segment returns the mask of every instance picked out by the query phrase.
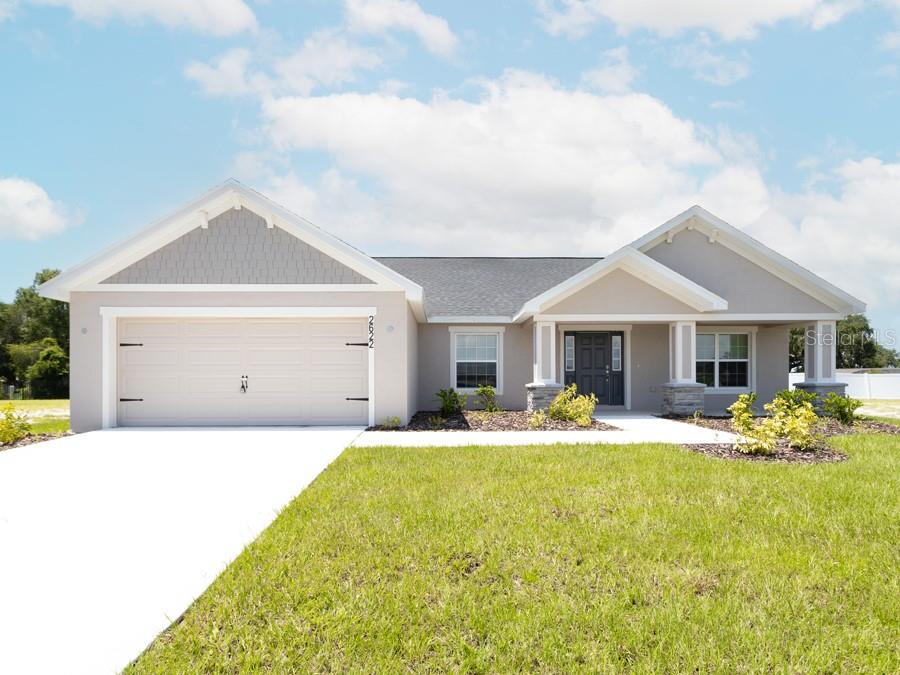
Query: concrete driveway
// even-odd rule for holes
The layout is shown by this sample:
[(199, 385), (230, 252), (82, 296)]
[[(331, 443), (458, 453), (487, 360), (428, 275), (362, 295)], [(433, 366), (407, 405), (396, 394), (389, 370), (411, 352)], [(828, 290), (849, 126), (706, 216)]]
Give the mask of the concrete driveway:
[(109, 673), (121, 670), (190, 605), (240, 551), (360, 433), (360, 429), (278, 429), (117, 430), (88, 433), (0, 452), (0, 673)]

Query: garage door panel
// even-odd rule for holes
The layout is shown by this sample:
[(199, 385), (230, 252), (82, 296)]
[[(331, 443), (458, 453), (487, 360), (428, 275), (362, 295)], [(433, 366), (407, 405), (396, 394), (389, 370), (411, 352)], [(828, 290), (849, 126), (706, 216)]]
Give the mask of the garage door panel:
[(145, 347), (121, 347), (119, 356), (120, 362), (126, 366), (138, 367), (143, 366), (152, 367), (177, 365), (178, 362), (179, 350), (174, 347), (167, 349), (156, 349)]
[[(262, 425), (365, 424), (369, 415), (367, 401), (346, 401), (347, 397), (364, 399), (368, 394), (368, 348), (359, 346), (351, 347), (344, 343), (367, 341), (368, 329), (365, 320), (256, 319), (224, 320), (177, 319), (173, 320), (122, 319), (119, 323), (119, 339), (128, 334), (143, 347), (119, 347), (119, 397), (145, 399), (141, 402), (120, 402), (118, 422), (122, 425)], [(248, 376), (248, 392), (240, 393), (241, 377)]]

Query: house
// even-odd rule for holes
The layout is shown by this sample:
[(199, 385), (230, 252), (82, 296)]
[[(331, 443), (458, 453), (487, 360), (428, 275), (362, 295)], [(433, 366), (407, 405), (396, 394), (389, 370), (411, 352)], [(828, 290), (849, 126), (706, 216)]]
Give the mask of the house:
[(669, 413), (720, 413), (742, 392), (757, 391), (763, 401), (788, 385), (788, 332), (800, 324), (819, 337), (807, 344), (805, 388), (821, 393), (842, 388), (835, 380), (835, 321), (865, 309), (863, 303), (696, 206), (604, 258), (563, 257), (491, 258), (370, 257), (235, 181), (228, 181), (166, 218), (42, 285), (42, 295), (71, 303), (71, 420), (76, 431), (119, 426), (370, 424), (435, 408), (434, 392), (449, 387), (471, 392), (478, 384), (494, 385), (505, 408), (544, 407), (563, 385), (576, 382), (581, 392), (595, 392), (602, 407)]

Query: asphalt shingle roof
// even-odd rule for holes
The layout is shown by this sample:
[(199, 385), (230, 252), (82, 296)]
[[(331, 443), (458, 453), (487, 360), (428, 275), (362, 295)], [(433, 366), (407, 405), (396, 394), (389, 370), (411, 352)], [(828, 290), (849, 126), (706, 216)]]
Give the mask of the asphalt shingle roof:
[(453, 257), (377, 257), (375, 259), (423, 287), (426, 316), (501, 316), (510, 317), (517, 313), (525, 302), (558, 284), (601, 259), (594, 258), (546, 257), (541, 258)]

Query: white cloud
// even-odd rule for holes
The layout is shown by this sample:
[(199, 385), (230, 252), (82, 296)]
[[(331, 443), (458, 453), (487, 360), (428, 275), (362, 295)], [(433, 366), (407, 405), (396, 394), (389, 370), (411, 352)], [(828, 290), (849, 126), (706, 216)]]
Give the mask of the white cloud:
[(132, 22), (153, 21), (170, 28), (187, 28), (203, 33), (219, 36), (231, 35), (247, 31), (256, 31), (257, 25), (254, 13), (243, 0), (28, 0), (30, 4), (69, 8), (78, 19), (102, 23), (114, 18), (119, 18)]
[(274, 68), (278, 76), (280, 89), (306, 95), (318, 86), (333, 87), (354, 81), (359, 70), (372, 70), (381, 64), (381, 58), (373, 51), (352, 43), (343, 36), (334, 31), (320, 31), (309, 37), (300, 49), (289, 56), (276, 62)]
[(900, 50), (900, 31), (896, 31), (885, 34), (879, 39), (879, 44), (882, 49), (891, 51), (896, 50)]
[(252, 95), (295, 94), (308, 95), (318, 88), (332, 88), (355, 81), (358, 71), (374, 69), (381, 64), (381, 59), (375, 52), (349, 42), (345, 36), (336, 31), (328, 30), (314, 33), (294, 52), (278, 58), (267, 57), (268, 73), (259, 68), (251, 69), (255, 57), (248, 49), (238, 48), (230, 50), (208, 63), (194, 61), (185, 66), (184, 75), (198, 83), (206, 95), (231, 98)]
[(65, 207), (61, 204), (52, 200), (43, 188), (31, 181), (15, 177), (0, 177), (0, 238), (8, 238), (30, 240), (38, 240), (63, 230), (72, 220)]
[(628, 58), (628, 47), (621, 47), (604, 52), (602, 65), (581, 74), (581, 81), (588, 86), (601, 92), (622, 93), (629, 91), (633, 81), (639, 74), (639, 70), (631, 64)]
[(801, 21), (816, 29), (832, 24), (860, 5), (857, 0), (838, 1), (818, 0), (758, 0), (754, 2), (719, 2), (707, 0), (683, 0), (679, 3), (668, 0), (536, 0), (542, 24), (550, 34), (577, 37), (587, 34), (597, 22), (603, 19), (610, 20), (623, 34), (638, 29), (646, 29), (665, 36), (672, 36), (689, 29), (704, 29), (714, 32), (728, 40), (754, 37), (759, 28), (790, 19)]
[(348, 26), (354, 32), (374, 34), (382, 34), (394, 29), (415, 33), (427, 49), (433, 53), (443, 56), (450, 56), (457, 47), (458, 39), (444, 18), (427, 13), (413, 0), (345, 0), (345, 9)]
[(677, 47), (674, 52), (673, 65), (690, 69), (695, 78), (718, 86), (728, 86), (748, 77), (750, 73), (750, 68), (746, 54), (742, 54), (740, 59), (729, 58), (712, 50), (712, 43), (707, 35), (702, 34), (691, 43)]
[(18, 6), (18, 0), (0, 0), (0, 22), (11, 18)]
[(480, 255), (606, 254), (693, 204), (700, 204), (877, 307), (899, 309), (900, 277), (895, 270), (900, 254), (900, 213), (892, 207), (900, 190), (900, 166), (871, 159), (843, 163), (824, 181), (792, 193), (768, 186), (762, 174), (763, 154), (752, 138), (723, 129), (707, 131), (676, 115), (658, 99), (640, 93), (604, 94), (568, 89), (547, 78), (524, 72), (508, 72), (498, 79), (481, 81), (481, 95), (465, 98), (439, 93), (426, 102), (392, 93), (343, 93), (311, 97), (274, 97), (263, 101), (263, 129), (276, 153), (311, 152), (330, 155), (334, 165), (319, 174), (301, 175), (289, 168), (271, 169), (272, 161), (246, 163), (263, 190), (334, 233), (369, 252)]
[[(190, 62), (184, 69), (185, 76), (197, 82), (201, 87), (204, 93), (210, 96), (233, 97), (244, 96), (260, 90), (251, 83), (252, 76), (248, 75), (248, 67), (253, 57), (248, 49), (236, 48), (226, 52), (214, 60), (212, 64), (195, 61)], [(263, 81), (257, 80), (257, 84), (261, 85)]]

